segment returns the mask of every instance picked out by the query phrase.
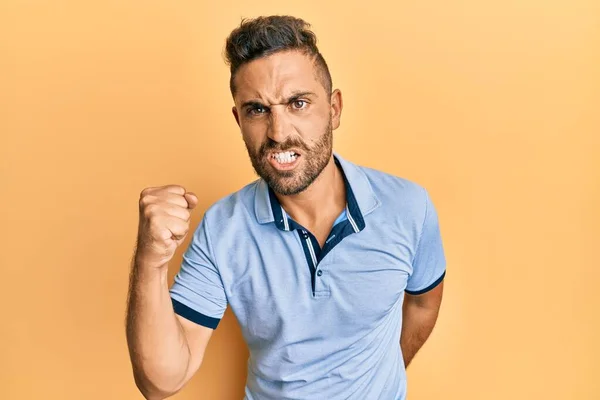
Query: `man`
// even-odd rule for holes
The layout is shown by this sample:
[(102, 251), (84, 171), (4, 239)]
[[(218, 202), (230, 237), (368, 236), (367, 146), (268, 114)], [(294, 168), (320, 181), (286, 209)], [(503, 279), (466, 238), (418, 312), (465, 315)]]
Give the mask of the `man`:
[(147, 399), (163, 399), (179, 391), (200, 367), (207, 344), (228, 304), (236, 316), (250, 352), (245, 399), (327, 399), (394, 400), (406, 398), (406, 367), (432, 331), (441, 304), (445, 264), (436, 211), (425, 189), (410, 181), (352, 163), (332, 151), (332, 133), (340, 124), (343, 97), (339, 89), (332, 90), (330, 74), (307, 22), (284, 15), (245, 20), (227, 39), (226, 50), (231, 72), (230, 88), (234, 101), (233, 114), (239, 126), (253, 167), (260, 178), (209, 207), (195, 231), (172, 288), (167, 287), (167, 265), (188, 232), (191, 210), (196, 206), (198, 197), (177, 185), (144, 189), (141, 194), (138, 242), (131, 274), (128, 305), (127, 336), (135, 382)]

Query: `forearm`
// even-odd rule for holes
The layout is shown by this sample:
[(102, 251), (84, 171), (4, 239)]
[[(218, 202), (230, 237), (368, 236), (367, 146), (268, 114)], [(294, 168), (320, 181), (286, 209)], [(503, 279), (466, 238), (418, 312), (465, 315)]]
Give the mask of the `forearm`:
[(137, 260), (132, 267), (128, 300), (126, 329), (128, 346), (136, 384), (144, 396), (148, 399), (164, 399), (179, 390), (186, 374), (190, 358), (189, 348), (181, 326), (174, 313), (167, 284), (167, 268), (146, 268)]
[(438, 314), (438, 308), (431, 309), (414, 304), (409, 301), (405, 301), (403, 308), (403, 319), (400, 342), (400, 346), (402, 351), (405, 367), (407, 367), (420, 348), (421, 348), (431, 333), (435, 325)]

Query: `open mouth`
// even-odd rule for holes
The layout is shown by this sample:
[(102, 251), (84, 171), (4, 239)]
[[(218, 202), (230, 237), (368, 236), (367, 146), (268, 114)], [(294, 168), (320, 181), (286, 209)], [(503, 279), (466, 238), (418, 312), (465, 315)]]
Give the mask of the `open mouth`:
[(278, 163), (283, 164), (288, 164), (294, 162), (300, 155), (294, 151), (288, 151), (284, 152), (271, 153), (271, 158), (276, 160)]
[(277, 169), (283, 170), (287, 170), (291, 169), (296, 165), (298, 160), (301, 156), (300, 154), (294, 151), (287, 151), (283, 152), (274, 152), (270, 154), (269, 159), (270, 164)]

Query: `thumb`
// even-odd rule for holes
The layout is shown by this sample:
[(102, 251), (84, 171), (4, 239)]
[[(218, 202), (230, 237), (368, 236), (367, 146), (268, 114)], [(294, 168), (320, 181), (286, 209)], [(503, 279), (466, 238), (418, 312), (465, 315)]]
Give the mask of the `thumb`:
[(198, 203), (198, 199), (196, 195), (195, 194), (191, 192), (187, 192), (184, 196), (188, 203), (188, 209), (194, 209)]

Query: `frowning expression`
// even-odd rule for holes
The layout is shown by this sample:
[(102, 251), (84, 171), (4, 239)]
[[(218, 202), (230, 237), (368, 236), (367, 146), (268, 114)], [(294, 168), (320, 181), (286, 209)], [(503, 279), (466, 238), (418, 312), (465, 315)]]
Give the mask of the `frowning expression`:
[(332, 131), (339, 126), (342, 105), (341, 94), (338, 89), (329, 94), (325, 88), (318, 68), (311, 57), (299, 51), (282, 51), (252, 61), (239, 68), (234, 79), (234, 96), (235, 106), (232, 111), (240, 128), (252, 164), (256, 172), (260, 176), (277, 192), (283, 195), (292, 195), (302, 192), (315, 180), (331, 159), (332, 147)]

